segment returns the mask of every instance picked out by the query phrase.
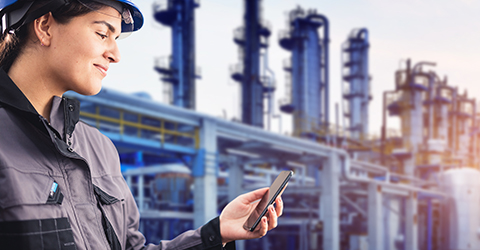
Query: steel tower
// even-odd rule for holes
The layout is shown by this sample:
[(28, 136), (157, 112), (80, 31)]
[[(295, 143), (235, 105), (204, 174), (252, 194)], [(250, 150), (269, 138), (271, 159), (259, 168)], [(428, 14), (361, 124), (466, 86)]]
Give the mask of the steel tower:
[(369, 102), (372, 98), (370, 92), (370, 80), (368, 68), (368, 52), (369, 48), (368, 33), (367, 29), (355, 29), (350, 34), (347, 41), (342, 46), (342, 61), (343, 97), (345, 100), (347, 109), (344, 113), (345, 117), (347, 117), (349, 122), (346, 128), (350, 131), (352, 139), (363, 140), (368, 133), (368, 117), (369, 119), (368, 108)]
[(239, 54), (240, 63), (231, 67), (232, 78), (242, 84), (242, 122), (257, 127), (263, 127), (263, 101), (264, 93), (269, 93), (275, 90), (270, 79), (261, 74), (260, 60), (262, 49), (268, 48), (268, 38), (271, 33), (268, 23), (262, 19), (261, 0), (245, 0), (244, 26), (237, 28), (234, 32), (234, 42), (240, 46), (240, 56)]
[[(290, 59), (284, 63), (284, 67), (287, 72), (287, 91), (290, 90), (280, 109), (284, 112), (293, 114), (293, 126), (295, 135), (314, 139), (318, 137), (320, 126), (328, 126), (329, 121), (328, 106), (328, 44), (329, 40), (328, 29), (328, 20), (325, 16), (317, 14), (315, 10), (306, 11), (299, 7), (289, 13), (288, 30), (284, 31), (280, 34), (279, 42), (282, 48), (291, 51), (292, 55)], [(323, 37), (319, 36), (318, 29), (323, 27)]]
[(198, 76), (198, 71), (195, 65), (195, 17), (194, 12), (195, 8), (199, 6), (199, 0), (169, 0), (154, 4), (154, 18), (163, 25), (170, 26), (172, 30), (172, 55), (156, 59), (155, 70), (162, 75), (162, 79), (166, 84), (168, 102), (174, 105), (190, 109), (195, 109), (195, 80)]

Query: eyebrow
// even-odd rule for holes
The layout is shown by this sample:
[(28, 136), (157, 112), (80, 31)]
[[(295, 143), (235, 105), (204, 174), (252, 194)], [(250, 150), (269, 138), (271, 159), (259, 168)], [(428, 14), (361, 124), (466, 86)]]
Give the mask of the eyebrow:
[(115, 33), (115, 29), (116, 31), (115, 27), (114, 27), (109, 23), (105, 21), (94, 21), (95, 24), (102, 24), (107, 26), (109, 30), (113, 33)]

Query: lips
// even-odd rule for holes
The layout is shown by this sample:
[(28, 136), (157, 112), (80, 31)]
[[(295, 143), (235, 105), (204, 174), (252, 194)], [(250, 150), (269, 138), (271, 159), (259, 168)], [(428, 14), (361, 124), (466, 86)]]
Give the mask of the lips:
[(105, 66), (98, 64), (94, 64), (94, 65), (100, 72), (103, 76), (106, 76), (107, 75), (108, 67), (109, 66)]

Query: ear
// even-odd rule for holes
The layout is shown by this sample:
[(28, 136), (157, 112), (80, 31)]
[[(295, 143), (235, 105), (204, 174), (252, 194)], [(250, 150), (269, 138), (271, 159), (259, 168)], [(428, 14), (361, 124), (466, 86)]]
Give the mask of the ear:
[(33, 26), (34, 32), (39, 42), (42, 46), (50, 46), (52, 37), (52, 24), (55, 22), (51, 12), (48, 13), (38, 18), (33, 21)]

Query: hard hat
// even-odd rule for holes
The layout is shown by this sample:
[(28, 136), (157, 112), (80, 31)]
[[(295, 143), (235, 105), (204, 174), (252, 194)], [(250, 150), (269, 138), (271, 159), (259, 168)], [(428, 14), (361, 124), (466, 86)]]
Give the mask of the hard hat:
[[(61, 7), (70, 4), (71, 0), (52, 0), (48, 2), (43, 6), (38, 9), (27, 14), (35, 0), (0, 0), (0, 16), (2, 20), (0, 25), (2, 33), (9, 32), (13, 32), (22, 26), (50, 12), (57, 10)], [(130, 1), (126, 0), (76, 0), (81, 4), (85, 5), (84, 2), (96, 2), (110, 6), (118, 10), (122, 17), (122, 33), (127, 32), (132, 32), (140, 29), (143, 24), (143, 16), (138, 7)]]

